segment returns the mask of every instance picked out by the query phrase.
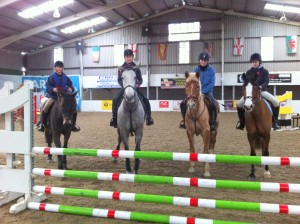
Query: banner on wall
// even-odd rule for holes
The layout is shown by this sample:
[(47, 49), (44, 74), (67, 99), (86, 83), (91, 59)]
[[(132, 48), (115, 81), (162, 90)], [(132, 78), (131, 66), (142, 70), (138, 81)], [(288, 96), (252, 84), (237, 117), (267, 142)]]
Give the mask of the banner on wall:
[(92, 52), (93, 62), (99, 62), (100, 58), (100, 46), (92, 46)]
[(185, 78), (161, 78), (161, 87), (162, 89), (179, 88), (185, 88)]
[(167, 50), (167, 44), (165, 43), (159, 43), (158, 46), (158, 58), (161, 60), (166, 60)]
[[(26, 80), (34, 81), (33, 82), (34, 91), (37, 92), (41, 93), (44, 95), (46, 95), (46, 84), (48, 77), (49, 76), (22, 76), (22, 84)], [(80, 109), (81, 107), (81, 97), (80, 80), (80, 76), (78, 75), (68, 75), (68, 76), (71, 80), (73, 84), (75, 91), (77, 91), (76, 99), (77, 101), (77, 109)], [(38, 105), (37, 105), (38, 107), (40, 106)]]
[(213, 58), (213, 42), (205, 42), (204, 45), (204, 52), (208, 53), (209, 57)]
[(234, 38), (234, 41), (233, 48), (234, 46), (233, 55), (240, 56), (243, 54), (244, 42), (244, 38)]
[(131, 49), (132, 50), (134, 55), (134, 59), (138, 58), (137, 57), (137, 44), (128, 44), (128, 49)]
[(290, 36), (286, 36), (287, 49), (287, 53), (289, 54), (292, 53), (296, 53), (297, 51), (297, 35), (292, 35)]

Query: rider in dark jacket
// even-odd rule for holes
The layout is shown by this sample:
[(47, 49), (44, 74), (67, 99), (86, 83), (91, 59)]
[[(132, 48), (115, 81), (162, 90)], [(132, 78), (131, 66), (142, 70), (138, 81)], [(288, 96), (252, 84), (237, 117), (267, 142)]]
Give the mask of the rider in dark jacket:
[[(48, 113), (50, 109), (53, 104), (58, 98), (57, 93), (60, 91), (73, 93), (74, 89), (72, 82), (68, 76), (63, 72), (64, 66), (63, 62), (59, 61), (56, 61), (54, 67), (55, 72), (50, 75), (47, 80), (46, 85), (46, 90), (48, 99), (47, 100), (41, 112), (41, 122), (37, 130), (43, 132), (47, 121)], [(76, 125), (77, 116), (77, 112), (73, 114), (72, 123), (72, 131), (76, 132), (80, 130), (80, 126)]]
[[(273, 113), (273, 121), (272, 128), (275, 130), (280, 129), (280, 127), (278, 123), (278, 120), (280, 105), (277, 99), (271, 94), (267, 91), (267, 88), (269, 84), (269, 72), (262, 65), (262, 59), (260, 54), (256, 53), (253, 53), (250, 58), (250, 62), (252, 63), (252, 67), (246, 72), (246, 77), (253, 77), (254, 74), (254, 76), (256, 84), (261, 90), (262, 97), (266, 99), (271, 102), (274, 108)], [(238, 125), (237, 123), (236, 129), (238, 129), (243, 130), (245, 126), (245, 120), (244, 116), (245, 114), (245, 110), (243, 109), (244, 103), (244, 97), (242, 97), (239, 101), (237, 105), (237, 109), (239, 120)]]
[[(149, 101), (145, 95), (141, 92), (140, 88), (139, 88), (143, 81), (142, 76), (140, 69), (136, 69), (136, 91), (141, 101), (145, 111), (146, 115), (146, 125), (150, 126), (150, 125), (154, 124), (153, 120), (151, 116), (151, 107)], [(117, 129), (117, 118), (118, 108), (120, 105), (122, 101), (124, 92), (122, 80), (122, 75), (120, 71), (118, 71), (118, 82), (119, 84), (122, 88), (118, 95), (114, 98), (112, 108), (112, 116), (113, 116), (110, 122), (110, 126), (112, 126)], [(123, 67), (133, 67), (137, 65), (133, 62), (133, 57), (134, 55), (132, 50), (128, 49), (127, 48), (124, 52), (124, 57), (125, 61), (122, 66)]]

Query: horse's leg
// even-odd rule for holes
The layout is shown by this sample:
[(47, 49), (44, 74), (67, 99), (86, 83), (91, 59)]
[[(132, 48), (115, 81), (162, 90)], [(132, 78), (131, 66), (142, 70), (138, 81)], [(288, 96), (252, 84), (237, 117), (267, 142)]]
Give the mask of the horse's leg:
[[(255, 144), (256, 139), (256, 135), (248, 132), (247, 135), (251, 150), (250, 156), (256, 156), (256, 150), (255, 152), (256, 142)], [(253, 181), (254, 180), (256, 179), (255, 172), (254, 164), (251, 164), (251, 172), (249, 176), (249, 179)]]
[[(124, 144), (125, 150), (127, 150), (128, 152), (129, 148), (129, 133), (125, 131), (123, 132), (124, 133), (120, 132), (123, 144)], [(125, 166), (126, 170), (126, 173), (130, 173), (132, 172), (130, 163), (130, 159), (128, 158), (126, 158)]]
[[(194, 140), (194, 133), (190, 132), (187, 129), (187, 136), (189, 141), (190, 147), (190, 153), (195, 153)], [(196, 161), (190, 161), (190, 165), (189, 172), (194, 172), (195, 162)]]
[[(53, 141), (56, 147), (57, 148), (61, 148), (60, 134), (54, 133), (53, 134)], [(62, 160), (63, 156), (61, 155), (57, 155), (58, 163), (58, 169), (63, 169)]]
[[(265, 136), (264, 141), (263, 151), (262, 152), (263, 156), (269, 156), (269, 144), (270, 138), (270, 134), (269, 132), (267, 136)], [(265, 165), (265, 170), (264, 175), (266, 178), (270, 178), (271, 176), (271, 174), (269, 170), (269, 166), (267, 165)]]
[[(202, 135), (203, 139), (204, 146), (203, 151), (204, 154), (209, 154), (210, 140), (210, 130), (205, 130)], [(204, 177), (208, 177), (212, 176), (210, 174), (210, 167), (208, 162), (205, 162)]]
[[(65, 135), (64, 136), (64, 141), (63, 148), (68, 148), (68, 142), (71, 135), (71, 128), (70, 131), (66, 131)], [(64, 170), (68, 170), (69, 168), (67, 166), (67, 157), (68, 156), (64, 155), (62, 157), (62, 165)]]
[[(52, 146), (52, 138), (50, 129), (49, 129), (46, 125), (44, 134), (45, 136), (45, 140), (47, 144), (47, 146), (51, 148)], [(48, 158), (47, 161), (51, 166), (52, 160), (52, 154), (48, 154)]]
[[(120, 147), (122, 140), (121, 138), (119, 128), (118, 131), (118, 143), (116, 147), (116, 150), (120, 150)], [(115, 157), (112, 162), (115, 163), (117, 163), (117, 158)]]
[[(135, 151), (140, 151), (140, 147), (143, 134), (143, 130), (139, 131), (139, 130), (135, 132), (135, 138), (136, 144)], [(140, 165), (140, 160), (139, 158), (135, 158), (135, 163), (134, 168), (135, 174), (138, 174), (138, 172)]]

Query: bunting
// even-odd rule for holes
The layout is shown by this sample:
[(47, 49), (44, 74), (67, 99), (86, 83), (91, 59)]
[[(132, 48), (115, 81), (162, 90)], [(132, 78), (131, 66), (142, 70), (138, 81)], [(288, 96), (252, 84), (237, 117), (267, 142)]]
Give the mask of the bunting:
[(240, 56), (243, 54), (243, 50), (244, 44), (243, 45), (244, 41), (244, 38), (234, 38), (234, 41), (233, 48), (234, 46), (233, 55)]
[(298, 52), (297, 51), (297, 35), (294, 35), (290, 36), (286, 36), (287, 49), (287, 53), (289, 54)]
[(166, 60), (167, 48), (167, 44), (165, 43), (159, 43), (158, 46), (158, 58), (161, 60)]
[(92, 46), (92, 52), (93, 62), (99, 62), (100, 58), (100, 46)]

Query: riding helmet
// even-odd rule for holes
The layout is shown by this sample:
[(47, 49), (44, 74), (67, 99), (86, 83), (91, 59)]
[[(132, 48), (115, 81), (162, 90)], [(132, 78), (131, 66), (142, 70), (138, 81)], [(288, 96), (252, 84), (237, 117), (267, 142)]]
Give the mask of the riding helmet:
[(205, 52), (204, 52), (200, 53), (200, 54), (198, 58), (198, 61), (201, 60), (209, 61), (209, 54)]
[(124, 52), (124, 57), (127, 56), (134, 56), (133, 51), (130, 49), (126, 49)]
[(254, 61), (255, 60), (260, 61), (258, 62), (262, 63), (262, 59), (260, 54), (256, 53), (252, 54), (250, 58), (250, 62)]
[(64, 65), (62, 61), (56, 61), (54, 67), (57, 67), (64, 68)]

